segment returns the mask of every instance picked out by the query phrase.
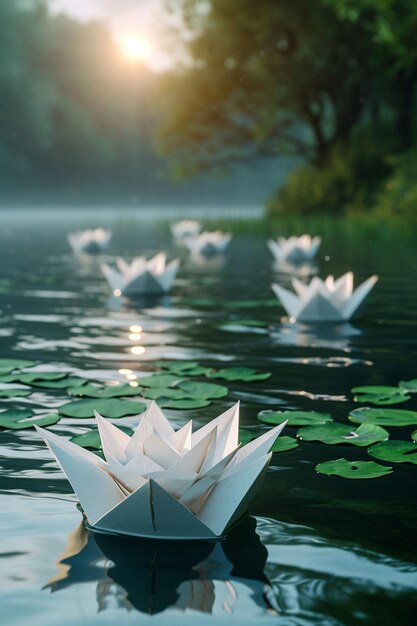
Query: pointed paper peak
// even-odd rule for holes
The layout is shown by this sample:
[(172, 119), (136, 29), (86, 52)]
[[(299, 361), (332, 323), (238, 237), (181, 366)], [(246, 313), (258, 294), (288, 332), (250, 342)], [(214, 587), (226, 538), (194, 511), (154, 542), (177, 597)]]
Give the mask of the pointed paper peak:
[(155, 401), (152, 401), (151, 405), (145, 413), (143, 419), (150, 424), (161, 433), (162, 436), (168, 439), (175, 433), (175, 431), (168, 419), (165, 416)]
[(181, 428), (174, 433), (171, 438), (171, 442), (181, 454), (182, 454), (191, 449), (192, 435), (192, 419)]
[(122, 463), (126, 461), (125, 451), (130, 441), (130, 437), (114, 425), (108, 420), (103, 417), (95, 410), (94, 413), (98, 428), (102, 445), (104, 455), (107, 461), (110, 462)]
[[(206, 434), (218, 426), (218, 438), (222, 437), (226, 429), (235, 432), (236, 426), (238, 431), (239, 419), (239, 415), (240, 403), (238, 402), (219, 416), (203, 426), (192, 435), (192, 446), (196, 445)], [(237, 445), (237, 436), (236, 439), (236, 443), (235, 448)]]

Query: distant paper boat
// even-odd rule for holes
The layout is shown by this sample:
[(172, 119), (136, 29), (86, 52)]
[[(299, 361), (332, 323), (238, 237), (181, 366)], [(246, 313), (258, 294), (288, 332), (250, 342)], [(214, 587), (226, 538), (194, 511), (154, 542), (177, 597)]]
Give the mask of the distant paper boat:
[(117, 270), (104, 262), (101, 267), (103, 273), (112, 288), (115, 295), (124, 295), (128, 296), (165, 293), (169, 291), (176, 276), (179, 266), (179, 260), (174, 260), (167, 264), (165, 253), (160, 253), (148, 260), (144, 257), (139, 257), (134, 259), (131, 264), (128, 263), (121, 258), (116, 259)]
[(105, 250), (109, 244), (112, 236), (112, 231), (101, 228), (89, 229), (82, 231), (76, 231), (68, 234), (67, 238), (70, 245), (74, 252), (79, 253), (88, 253), (90, 254), (99, 253)]
[(200, 222), (193, 220), (182, 220), (171, 225), (171, 231), (175, 238), (182, 239), (188, 237), (192, 237), (198, 235), (201, 230), (201, 226)]
[(99, 530), (128, 535), (165, 539), (216, 540), (225, 534), (232, 524), (242, 516), (258, 488), (271, 458), (270, 449), (285, 424), (279, 425), (243, 447), (238, 447), (239, 409), (238, 404), (193, 433), (191, 420), (176, 431), (154, 402), (141, 419), (131, 438), (97, 413), (96, 414), (105, 460), (59, 436), (41, 428), (37, 428), (69, 480), (91, 526)]
[(184, 243), (193, 253), (201, 255), (206, 255), (208, 256), (224, 252), (230, 242), (232, 235), (228, 233), (224, 233), (220, 231), (215, 231), (211, 232), (205, 231), (195, 236), (185, 239)]
[(372, 276), (354, 290), (353, 285), (353, 272), (348, 272), (335, 281), (333, 276), (329, 276), (323, 281), (315, 276), (308, 285), (295, 278), (291, 279), (295, 294), (277, 284), (272, 284), (273, 290), (290, 317), (302, 322), (336, 321), (344, 321), (350, 319), (357, 311), (364, 300), (378, 280), (377, 276)]
[(295, 263), (299, 263), (305, 261), (311, 261), (317, 253), (321, 243), (321, 237), (312, 237), (306, 234), (299, 237), (295, 236), (289, 237), (290, 238), (279, 237), (275, 240), (271, 239), (267, 241), (267, 244), (277, 261), (287, 261)]

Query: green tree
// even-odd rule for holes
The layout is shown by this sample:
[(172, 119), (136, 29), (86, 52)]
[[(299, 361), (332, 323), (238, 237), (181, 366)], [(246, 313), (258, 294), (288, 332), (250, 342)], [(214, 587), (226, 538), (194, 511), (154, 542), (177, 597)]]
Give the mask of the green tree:
[(160, 144), (166, 153), (175, 155), (181, 171), (186, 173), (260, 156), (283, 154), (302, 156), (319, 165), (324, 164), (334, 146), (346, 141), (369, 108), (377, 83), (373, 60), (374, 43), (359, 20), (349, 20), (321, 0), (257, 0), (209, 0), (183, 0), (182, 5), (184, 23), (189, 32), (187, 46), (191, 61), (167, 80), (166, 90), (168, 94), (165, 122), (160, 132)]
[(151, 135), (156, 123), (153, 107), (144, 105), (144, 91), (151, 99), (158, 79), (149, 70), (125, 60), (107, 28), (100, 23), (81, 23), (64, 15), (52, 15), (45, 0), (0, 0), (0, 189), (4, 198), (26, 188), (28, 195), (41, 191), (55, 196), (59, 193), (95, 190), (136, 195), (143, 190), (143, 181), (153, 175), (158, 161), (151, 148)]
[(417, 2), (413, 0), (324, 0), (343, 23), (349, 25), (360, 25), (369, 40), (373, 43), (372, 59), (367, 62), (373, 64), (377, 73), (379, 86), (374, 103), (377, 109), (387, 107), (394, 120), (394, 130), (399, 141), (399, 149), (407, 149), (414, 143), (415, 102), (417, 79)]

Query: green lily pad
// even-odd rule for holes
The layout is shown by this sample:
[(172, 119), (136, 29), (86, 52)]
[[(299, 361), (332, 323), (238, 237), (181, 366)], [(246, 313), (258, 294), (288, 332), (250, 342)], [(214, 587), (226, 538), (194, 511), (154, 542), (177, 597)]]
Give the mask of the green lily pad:
[(218, 370), (211, 370), (207, 374), (207, 378), (213, 378), (222, 379), (230, 381), (237, 381), (250, 382), (266, 380), (271, 377), (271, 372), (261, 372), (253, 368), (247, 367), (231, 367), (229, 368), (225, 368)]
[(223, 326), (236, 326), (234, 325), (242, 326), (265, 328), (268, 326), (267, 322), (262, 321), (258, 320), (245, 319), (243, 320), (230, 320), (224, 323)]
[(323, 443), (332, 445), (337, 444), (351, 444), (356, 446), (365, 447), (374, 443), (389, 439), (389, 433), (383, 428), (374, 424), (363, 423), (357, 429), (353, 429), (348, 425), (337, 423), (328, 423), (320, 426), (310, 426), (301, 428), (296, 435), (305, 441), (319, 441)]
[(0, 389), (0, 398), (26, 397), (30, 395), (33, 392), (29, 389), (14, 388), (9, 388), (5, 389)]
[(350, 421), (360, 424), (363, 423), (371, 423), (383, 426), (405, 426), (417, 424), (417, 411), (404, 410), (400, 409), (383, 409), (366, 407), (362, 407), (352, 411), (349, 415)]
[(170, 361), (158, 361), (154, 364), (162, 369), (167, 370), (170, 374), (174, 374), (178, 376), (202, 376), (209, 372), (210, 368), (205, 367), (201, 366), (196, 362)]
[(41, 381), (37, 381), (30, 383), (35, 386), (48, 389), (60, 389), (79, 388), (87, 384), (87, 379), (75, 376), (70, 376), (57, 380)]
[(142, 396), (147, 399), (156, 400), (160, 398), (180, 400), (184, 399), (189, 398), (189, 394), (178, 388), (174, 388), (152, 387), (150, 388), (146, 388), (142, 390)]
[(240, 445), (245, 445), (251, 441), (254, 437), (253, 433), (250, 431), (246, 429), (239, 429), (238, 437), (238, 441)]
[(299, 444), (295, 438), (288, 436), (279, 436), (269, 451), (275, 452), (273, 453), (287, 451), (298, 447)]
[(413, 393), (417, 393), (417, 379), (411, 379), (413, 380), (405, 381), (400, 381), (399, 385), (402, 390), (403, 388), (406, 392)]
[[(70, 441), (80, 446), (80, 447), (93, 449), (100, 450), (102, 446), (101, 445), (101, 441), (98, 429), (92, 429), (87, 432), (80, 435), (75, 436), (70, 439)], [(119, 427), (119, 429), (130, 436), (133, 435), (133, 430), (127, 427)]]
[(377, 405), (390, 405), (404, 402), (410, 399), (410, 397), (405, 390), (395, 386), (372, 385), (353, 387), (351, 390), (354, 395), (354, 402), (369, 403)]
[(98, 398), (102, 398), (104, 399), (139, 395), (141, 391), (139, 387), (135, 387), (128, 384), (121, 384), (119, 385), (115, 385), (100, 387), (92, 385), (87, 385), (72, 387), (67, 390), (69, 395), (79, 397)]
[(52, 425), (56, 423), (60, 420), (60, 415), (56, 414), (51, 414), (41, 415), (35, 414), (31, 409), (10, 409), (0, 413), (0, 427), (6, 429), (19, 430), (31, 428), (35, 425), (43, 427)]
[(222, 306), (229, 308), (236, 308), (245, 309), (256, 308), (260, 306), (264, 306), (266, 307), (273, 306), (277, 306), (277, 300), (271, 299), (265, 300), (244, 300), (224, 302)]
[(326, 423), (334, 421), (331, 415), (327, 413), (322, 413), (311, 411), (283, 411), (263, 410), (256, 416), (259, 420), (265, 423), (277, 425), (282, 423), (288, 419), (288, 426), (305, 426), (326, 424)]
[(404, 391), (397, 389), (396, 392), (389, 393), (373, 394), (375, 393), (367, 394), (361, 394), (354, 396), (354, 401), (362, 403), (369, 403), (382, 406), (386, 405), (390, 405), (402, 403), (410, 400), (410, 396)]
[(60, 414), (67, 417), (78, 418), (90, 418), (94, 417), (94, 409), (103, 416), (111, 418), (118, 418), (130, 415), (140, 414), (146, 410), (146, 406), (144, 403), (132, 401), (115, 399), (89, 399), (87, 400), (79, 400), (62, 405), (59, 409)]
[(67, 378), (67, 373), (63, 372), (36, 372), (32, 373), (23, 373), (11, 374), (1, 377), (0, 382), (14, 382), (36, 386), (40, 383), (61, 380)]
[(208, 373), (211, 372), (211, 368), (202, 366), (196, 366), (195, 368), (187, 370), (187, 371), (183, 373), (188, 377), (189, 376), (207, 376)]
[(417, 444), (412, 442), (397, 440), (393, 440), (387, 441), (375, 445), (368, 449), (368, 454), (378, 459), (395, 463), (408, 463), (417, 464)]
[(23, 359), (9, 359), (5, 358), (0, 360), (0, 375), (7, 374), (11, 372), (16, 369), (29, 368), (35, 366), (40, 362), (36, 361)]
[(172, 371), (176, 374), (182, 373), (188, 370), (196, 367), (199, 365), (197, 362), (183, 361), (175, 361), (164, 360), (160, 361), (155, 361), (154, 365), (163, 369), (167, 369)]
[(191, 398), (180, 399), (160, 398), (158, 401), (158, 406), (161, 408), (187, 410), (202, 408), (209, 406), (211, 403), (211, 401), (207, 399), (203, 399)]
[(392, 467), (383, 466), (377, 463), (370, 461), (349, 461), (343, 458), (342, 458), (318, 464), (315, 469), (319, 473), (325, 475), (333, 475), (349, 479), (366, 479), (377, 478), (392, 473)]
[(200, 382), (185, 381), (180, 383), (178, 387), (189, 395), (195, 398), (202, 399), (216, 399), (221, 398), (227, 396), (228, 392), (227, 387), (220, 385), (210, 383)]
[(381, 395), (385, 394), (388, 395), (394, 393), (398, 393), (399, 388), (394, 386), (386, 386), (369, 385), (365, 386), (360, 386), (352, 388), (351, 391), (354, 394), (372, 394)]
[(177, 375), (167, 374), (156, 374), (145, 377), (141, 377), (138, 381), (141, 386), (146, 387), (171, 387), (176, 385), (180, 382), (183, 377)]
[(0, 280), (0, 294), (8, 294), (12, 291), (14, 284), (12, 280), (5, 278), (1, 279)]

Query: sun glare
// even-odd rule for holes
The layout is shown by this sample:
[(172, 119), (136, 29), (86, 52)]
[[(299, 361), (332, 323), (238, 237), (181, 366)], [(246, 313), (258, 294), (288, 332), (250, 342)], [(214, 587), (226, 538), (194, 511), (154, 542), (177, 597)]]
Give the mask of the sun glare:
[(149, 40), (141, 35), (126, 35), (121, 40), (121, 46), (123, 54), (128, 58), (134, 60), (147, 60), (151, 57), (152, 53), (152, 48)]

